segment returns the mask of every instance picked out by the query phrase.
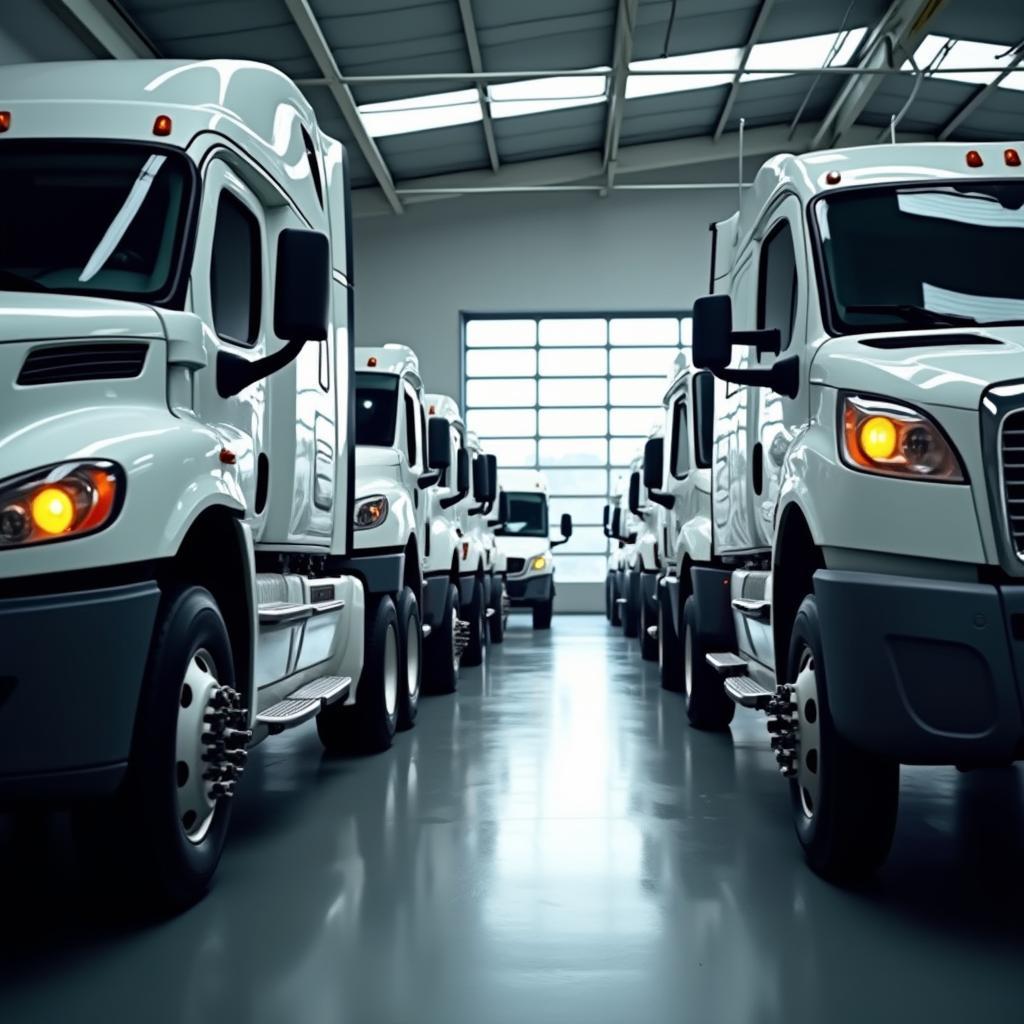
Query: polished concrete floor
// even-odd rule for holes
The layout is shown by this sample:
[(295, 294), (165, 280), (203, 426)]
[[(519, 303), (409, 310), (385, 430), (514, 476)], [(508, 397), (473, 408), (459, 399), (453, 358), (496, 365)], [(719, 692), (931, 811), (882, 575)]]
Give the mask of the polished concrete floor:
[(832, 888), (805, 870), (788, 821), (786, 789), (773, 767), (760, 719), (741, 711), (729, 736), (689, 731), (680, 697), (659, 690), (656, 670), (599, 617), (562, 617), (549, 634), (536, 634), (518, 617), (503, 647), (491, 649), (486, 669), (467, 671), (458, 696), (425, 700), (418, 726), (383, 757), (343, 760), (324, 758), (311, 726), (264, 743), (246, 776), (226, 854), (209, 898), (179, 919), (140, 928), (105, 921), (84, 895), (61, 817), (0, 825), (0, 1022), (257, 1022), (261, 1024), (607, 1024), (767, 1024), (972, 1021), (993, 1024), (1024, 1021), (1024, 823), (1021, 773), (1015, 769), (960, 775), (951, 770), (905, 770), (899, 830), (891, 860), (875, 884), (857, 893)]

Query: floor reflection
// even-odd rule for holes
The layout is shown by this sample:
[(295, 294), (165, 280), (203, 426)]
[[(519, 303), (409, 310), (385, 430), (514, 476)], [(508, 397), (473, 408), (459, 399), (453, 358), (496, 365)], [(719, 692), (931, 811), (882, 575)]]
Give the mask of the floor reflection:
[(0, 873), (4, 912), (0, 956), (0, 1020), (73, 1021), (430, 1022), (673, 1022), (862, 1021), (869, 1015), (917, 1020), (1019, 1020), (1024, 805), (1020, 771), (905, 770), (899, 831), (891, 861), (870, 887), (853, 893), (831, 888), (804, 869), (788, 820), (787, 799), (756, 716), (740, 712), (730, 733), (709, 736), (687, 729), (681, 697), (660, 691), (655, 667), (640, 663), (635, 646), (597, 618), (557, 618), (552, 633), (535, 633), (516, 615), (506, 641), (465, 677), (457, 697), (425, 700), (418, 727), (381, 758), (339, 759), (324, 756), (310, 727), (276, 738), (258, 748), (239, 799), (229, 845), (213, 893), (189, 914), (160, 925), (133, 928), (103, 910), (112, 894), (90, 892), (79, 874), (62, 815), (0, 820)]

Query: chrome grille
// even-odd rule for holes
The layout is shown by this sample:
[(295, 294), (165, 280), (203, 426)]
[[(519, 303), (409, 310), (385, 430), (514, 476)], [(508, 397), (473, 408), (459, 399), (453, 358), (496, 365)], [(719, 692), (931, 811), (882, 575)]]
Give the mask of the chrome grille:
[(1019, 556), (1024, 556), (1024, 410), (1008, 414), (1003, 421), (1000, 441), (1002, 468), (1003, 495), (1006, 508), (1007, 520), (1012, 546)]
[(125, 379), (137, 377), (142, 373), (148, 346), (142, 343), (89, 343), (52, 345), (34, 348), (28, 355), (18, 376), (17, 383), (22, 386), (115, 379)]
[(511, 557), (507, 559), (507, 570), (509, 574), (514, 575), (521, 573), (525, 567), (525, 559), (521, 558), (513, 558)]

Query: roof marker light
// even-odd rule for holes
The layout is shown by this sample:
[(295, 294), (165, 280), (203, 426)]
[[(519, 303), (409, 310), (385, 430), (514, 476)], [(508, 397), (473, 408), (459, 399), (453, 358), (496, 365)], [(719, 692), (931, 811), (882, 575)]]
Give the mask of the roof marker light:
[(983, 166), (984, 162), (980, 153), (976, 150), (969, 150), (966, 155), (966, 162), (969, 167), (974, 168), (978, 168)]
[(367, 359), (367, 365), (370, 367), (375, 367), (378, 365), (378, 361), (376, 357), (372, 356)]
[(170, 135), (173, 127), (171, 118), (168, 115), (162, 114), (155, 118), (152, 131), (155, 136), (165, 137)]
[(429, 408), (429, 414), (433, 416), (436, 412), (436, 406), (432, 403)]
[(1005, 164), (1010, 167), (1021, 167), (1021, 158), (1019, 153), (1016, 149), (1010, 148), (1005, 150), (1004, 155)]
[(4, 111), (0, 111), (0, 133), (7, 132), (10, 128), (12, 119), (10, 111), (2, 110)]
[(830, 185), (835, 185), (840, 183), (841, 179), (841, 173), (835, 169), (826, 173), (826, 183)]

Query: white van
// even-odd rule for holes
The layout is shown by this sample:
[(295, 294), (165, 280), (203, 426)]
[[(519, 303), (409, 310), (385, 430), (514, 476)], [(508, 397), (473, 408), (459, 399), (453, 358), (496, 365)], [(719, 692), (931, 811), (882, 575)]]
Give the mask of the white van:
[(974, 766), (1012, 763), (1024, 750), (1024, 383), (1024, 280), (1017, 261), (1024, 236), (1024, 170), (1020, 144), (921, 144), (850, 149), (775, 158), (762, 167), (738, 214), (714, 227), (712, 296), (697, 301), (694, 313), (694, 364), (714, 372), (712, 507), (714, 567), (692, 569), (696, 609), (692, 685), (765, 712), (780, 768), (789, 780), (795, 828), (813, 869), (842, 881), (867, 875), (887, 857), (896, 818), (900, 764)]
[(270, 67), (236, 61), (105, 61), (0, 68), (4, 113), (0, 150), (6, 193), (0, 269), (0, 464), (0, 800), (71, 805), (83, 851), (137, 898), (173, 910), (198, 899), (216, 869), (227, 831), (233, 789), (252, 743), (314, 717), (328, 750), (388, 746), (391, 734), (387, 695), (399, 647), (394, 605), (383, 599), (367, 614), (361, 582), (343, 568), (353, 548), (352, 440), (349, 430), (352, 348), (347, 166), (343, 146), (321, 134), (311, 107), (293, 83)]

